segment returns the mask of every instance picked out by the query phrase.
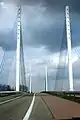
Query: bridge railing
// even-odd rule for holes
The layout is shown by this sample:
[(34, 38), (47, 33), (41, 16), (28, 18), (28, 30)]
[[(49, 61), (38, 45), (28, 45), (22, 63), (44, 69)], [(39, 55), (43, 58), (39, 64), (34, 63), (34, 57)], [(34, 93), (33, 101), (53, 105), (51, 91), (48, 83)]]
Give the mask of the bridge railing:
[(21, 94), (21, 92), (11, 91), (0, 91), (0, 97), (5, 96), (13, 95), (17, 94)]
[(48, 92), (43, 92), (41, 93), (46, 93), (50, 95), (56, 96), (61, 98), (66, 99), (77, 102), (78, 103), (80, 103), (80, 91), (46, 91)]
[(43, 91), (44, 94), (44, 92), (52, 95), (58, 95), (71, 96), (77, 96), (75, 97), (79, 96), (80, 98), (80, 91), (46, 91), (48, 92)]

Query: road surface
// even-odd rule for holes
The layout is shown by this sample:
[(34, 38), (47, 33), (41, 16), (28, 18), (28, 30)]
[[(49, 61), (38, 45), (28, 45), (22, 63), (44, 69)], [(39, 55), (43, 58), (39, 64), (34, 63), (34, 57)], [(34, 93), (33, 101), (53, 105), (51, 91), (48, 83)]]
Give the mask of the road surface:
[(24, 117), (30, 105), (32, 98), (32, 96), (26, 96), (22, 97), (19, 99), (14, 100), (5, 104), (0, 105), (0, 120), (22, 120)]
[(11, 95), (0, 97), (0, 102), (4, 102), (3, 101), (15, 98), (21, 95), (22, 94), (13, 94), (15, 95)]
[(0, 105), (0, 120), (24, 120), (24, 118), (28, 112), (29, 111), (30, 113), (29, 108), (31, 109), (31, 112), (28, 120), (51, 120), (58, 119), (56, 120), (65, 119), (69, 119), (73, 117), (80, 117), (80, 104), (67, 100), (60, 98), (58, 98), (58, 97), (46, 94), (43, 94), (39, 93), (41, 94), (36, 94), (34, 103), (32, 109), (29, 107), (31, 107), (31, 104), (33, 100), (33, 96), (30, 96), (26, 95), (20, 98), (4, 104)]
[(50, 111), (46, 105), (41, 97), (42, 96), (36, 96), (36, 97), (33, 109), (31, 114), (29, 120), (53, 120), (53, 117)]
[(79, 104), (75, 102), (60, 98), (55, 96), (49, 95), (45, 94), (47, 95), (42, 95), (42, 97), (44, 101), (47, 105), (51, 111), (54, 116), (55, 119), (59, 120), (62, 119), (60, 120), (64, 119), (62, 120), (68, 119), (66, 120), (71, 119), (74, 117), (74, 118), (77, 117), (78, 119), (78, 116), (80, 120), (80, 104)]

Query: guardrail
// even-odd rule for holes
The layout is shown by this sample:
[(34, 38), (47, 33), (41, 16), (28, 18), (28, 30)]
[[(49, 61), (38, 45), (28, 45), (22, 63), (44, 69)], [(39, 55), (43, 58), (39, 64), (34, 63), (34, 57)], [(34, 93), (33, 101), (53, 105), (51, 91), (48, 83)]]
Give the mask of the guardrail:
[(72, 95), (80, 95), (80, 91), (46, 91), (48, 92), (43, 91), (42, 93), (46, 93), (57, 94), (66, 94), (69, 95), (67, 94)]
[(5, 96), (7, 96), (17, 94), (21, 94), (21, 92), (11, 91), (0, 91), (0, 97)]
[(45, 92), (45, 91), (41, 93), (45, 93), (56, 96), (66, 99), (74, 101), (80, 103), (80, 91), (49, 91)]
[(52, 95), (61, 96), (67, 96), (80, 97), (80, 91), (46, 91), (48, 92), (43, 91), (42, 93), (47, 93)]
[(0, 91), (0, 94), (9, 93), (18, 93), (20, 92), (14, 91)]

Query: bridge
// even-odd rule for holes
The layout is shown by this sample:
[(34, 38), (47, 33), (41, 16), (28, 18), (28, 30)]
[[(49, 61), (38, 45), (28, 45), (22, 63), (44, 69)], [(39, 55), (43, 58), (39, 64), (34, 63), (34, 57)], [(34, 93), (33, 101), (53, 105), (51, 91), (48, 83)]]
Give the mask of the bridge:
[[(69, 6), (65, 6), (63, 31), (61, 41), (60, 53), (58, 59), (56, 59), (57, 55), (57, 53), (56, 52), (56, 57), (54, 57), (54, 59), (57, 63), (53, 69), (56, 69), (56, 76), (54, 82), (53, 89), (49, 91), (49, 66), (51, 62), (51, 61), (46, 62), (43, 64), (43, 68), (40, 69), (42, 72), (44, 68), (44, 77), (42, 78), (44, 82), (44, 89), (38, 92), (33, 91), (33, 85), (32, 87), (33, 77), (31, 77), (35, 74), (32, 69), (36, 67), (32, 65), (32, 64), (27, 62), (28, 68), (28, 72), (26, 72), (25, 63), (23, 37), (22, 26), (21, 17), (21, 13), (22, 9), (21, 6), (18, 6), (17, 11), (17, 16), (15, 24), (14, 24), (12, 30), (16, 25), (16, 34), (17, 32), (16, 39), (16, 55), (14, 55), (13, 62), (15, 58), (15, 65), (12, 62), (12, 67), (10, 68), (14, 67), (15, 66), (15, 85), (12, 90), (8, 91), (0, 88), (0, 119), (3, 120), (38, 120), (36, 119), (42, 120), (65, 119), (80, 119), (80, 92), (79, 90), (75, 90), (73, 67), (72, 48), (71, 44), (72, 38), (71, 27), (70, 10)], [(7, 65), (6, 58), (8, 56), (8, 52), (5, 52), (9, 49), (7, 48), (6, 48), (1, 56), (0, 67), (0, 79), (4, 78), (5, 69), (5, 65)], [(66, 90), (64, 80), (65, 79), (63, 76), (65, 76), (65, 69), (67, 69), (67, 79), (68, 87)], [(9, 80), (13, 79), (13, 72), (11, 68), (9, 72), (8, 74), (8, 78)], [(76, 53), (79, 58), (79, 49), (75, 48)], [(60, 77), (60, 76), (62, 70), (62, 75), (63, 79), (62, 77), (60, 81)], [(31, 60), (34, 64), (35, 59)], [(39, 64), (39, 60), (35, 62), (37, 63), (38, 62)], [(64, 53), (66, 54), (64, 58)], [(29, 80), (27, 83), (27, 79)], [(39, 79), (38, 76), (37, 79)], [(39, 84), (36, 85), (39, 86)]]

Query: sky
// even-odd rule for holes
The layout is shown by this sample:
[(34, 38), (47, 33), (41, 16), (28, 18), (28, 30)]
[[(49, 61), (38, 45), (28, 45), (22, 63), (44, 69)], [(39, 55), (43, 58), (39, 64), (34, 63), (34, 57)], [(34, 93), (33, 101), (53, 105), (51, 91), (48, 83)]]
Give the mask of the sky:
[[(69, 86), (68, 79), (68, 64), (66, 48), (67, 49), (66, 41), (65, 20), (65, 7), (66, 5), (70, 6), (70, 17), (71, 23), (72, 53), (73, 74), (74, 78), (74, 86), (76, 90), (80, 90), (79, 86), (80, 82), (79, 77), (80, 79), (80, 75), (79, 73), (80, 69), (79, 64), (80, 66), (80, 59), (79, 61), (80, 53), (80, 1), (78, 0), (14, 0), (0, 0), (0, 63), (2, 62), (1, 61), (5, 51), (6, 51), (5, 60), (6, 58), (4, 65), (3, 63), (4, 69), (2, 73), (1, 71), (0, 82), (1, 83), (9, 84), (11, 85), (15, 85), (15, 62), (17, 37), (16, 32), (17, 34), (17, 27), (16, 29), (17, 23), (17, 14), (18, 6), (21, 6), (21, 16), (22, 32), (24, 51), (25, 64), (26, 76), (26, 81), (28, 86), (29, 84), (29, 78), (27, 74), (29, 73), (29, 64), (31, 64), (32, 68), (32, 86), (33, 91), (39, 91), (44, 90), (45, 76), (45, 64), (49, 65), (48, 66), (48, 86), (49, 90), (53, 90), (54, 89), (55, 79), (60, 79), (56, 86), (60, 87), (61, 85), (61, 80), (63, 77), (64, 81), (64, 88), (68, 89), (68, 84)], [(63, 68), (64, 67), (62, 72), (61, 70), (56, 70), (57, 66)]]

